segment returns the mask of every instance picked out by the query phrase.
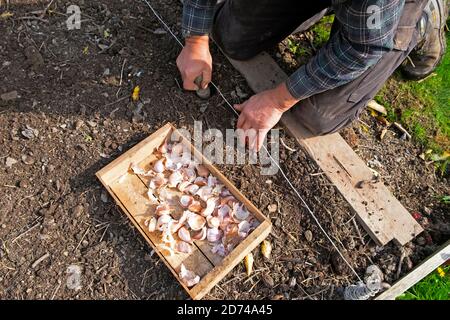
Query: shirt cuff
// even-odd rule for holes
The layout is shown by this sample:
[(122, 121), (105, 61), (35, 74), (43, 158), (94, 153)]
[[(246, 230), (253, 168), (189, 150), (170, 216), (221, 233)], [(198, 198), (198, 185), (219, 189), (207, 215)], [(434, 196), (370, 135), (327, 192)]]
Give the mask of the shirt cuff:
[(290, 93), (295, 99), (302, 100), (307, 98), (321, 91), (313, 85), (314, 81), (308, 77), (305, 64), (298, 69), (287, 79), (286, 84), (287, 88)]

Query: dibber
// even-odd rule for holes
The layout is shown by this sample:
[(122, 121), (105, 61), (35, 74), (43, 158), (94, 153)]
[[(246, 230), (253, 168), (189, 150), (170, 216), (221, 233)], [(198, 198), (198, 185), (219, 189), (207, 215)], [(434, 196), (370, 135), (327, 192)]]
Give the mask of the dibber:
[(200, 76), (196, 77), (194, 81), (194, 82), (199, 88), (196, 92), (197, 96), (201, 98), (202, 99), (209, 99), (211, 94), (211, 92), (209, 86), (205, 89), (203, 89), (201, 88), (201, 84), (203, 80), (203, 78), (200, 74)]

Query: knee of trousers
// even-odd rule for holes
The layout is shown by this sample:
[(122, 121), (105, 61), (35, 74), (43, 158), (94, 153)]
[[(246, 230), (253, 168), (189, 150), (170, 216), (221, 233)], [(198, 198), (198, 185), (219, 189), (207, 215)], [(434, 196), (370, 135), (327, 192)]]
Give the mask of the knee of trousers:
[(222, 52), (230, 58), (241, 61), (248, 60), (255, 56), (257, 53), (251, 51), (246, 45), (243, 41), (239, 41), (238, 39), (233, 39), (227, 34), (226, 30), (215, 24), (212, 29), (211, 36), (215, 43), (220, 48)]

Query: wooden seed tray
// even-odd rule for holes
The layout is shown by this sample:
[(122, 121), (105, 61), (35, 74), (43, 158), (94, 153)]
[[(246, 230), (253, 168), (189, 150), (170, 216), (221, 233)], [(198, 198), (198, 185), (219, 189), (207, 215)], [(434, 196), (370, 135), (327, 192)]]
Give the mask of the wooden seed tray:
[[(153, 249), (157, 253), (192, 299), (201, 299), (242, 260), (249, 253), (254, 249), (267, 237), (271, 230), (271, 222), (216, 168), (187, 140), (181, 134), (172, 124), (168, 123), (141, 142), (100, 170), (95, 174), (110, 194)], [(189, 254), (179, 252), (172, 256), (165, 252), (161, 252), (157, 247), (161, 242), (159, 231), (151, 234), (144, 225), (144, 221), (153, 211), (157, 205), (147, 197), (147, 182), (145, 178), (136, 175), (129, 170), (132, 163), (146, 170), (150, 169), (156, 157), (153, 153), (166, 139), (170, 139), (171, 135), (190, 148), (194, 157), (207, 167), (211, 173), (221, 181), (238, 200), (244, 204), (261, 224), (249, 234), (234, 250), (224, 257), (211, 252), (211, 245), (206, 241), (194, 241), (193, 251)], [(200, 282), (191, 288), (186, 287), (178, 276), (182, 262), (189, 269), (198, 274), (201, 278)]]

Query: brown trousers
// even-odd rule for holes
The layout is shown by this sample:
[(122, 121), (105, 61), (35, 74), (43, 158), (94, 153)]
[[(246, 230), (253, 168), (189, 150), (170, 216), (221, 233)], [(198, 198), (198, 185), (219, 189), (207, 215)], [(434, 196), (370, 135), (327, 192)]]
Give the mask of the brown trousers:
[[(405, 0), (405, 6), (394, 40), (394, 49), (388, 52), (374, 65), (357, 78), (346, 84), (315, 95), (301, 101), (289, 111), (313, 135), (322, 135), (332, 133), (350, 125), (353, 121), (357, 119), (368, 103), (382, 87), (385, 82), (404, 60), (416, 45), (418, 35), (416, 26), (427, 0)], [(245, 0), (226, 0), (219, 4), (216, 12), (212, 36), (220, 48), (230, 57), (237, 60), (245, 60), (254, 56), (279, 42), (294, 31), (304, 31), (322, 18), (327, 12), (330, 1), (317, 0), (312, 2), (294, 2), (287, 0), (260, 0), (256, 3)], [(335, 24), (333, 28), (339, 27)]]

